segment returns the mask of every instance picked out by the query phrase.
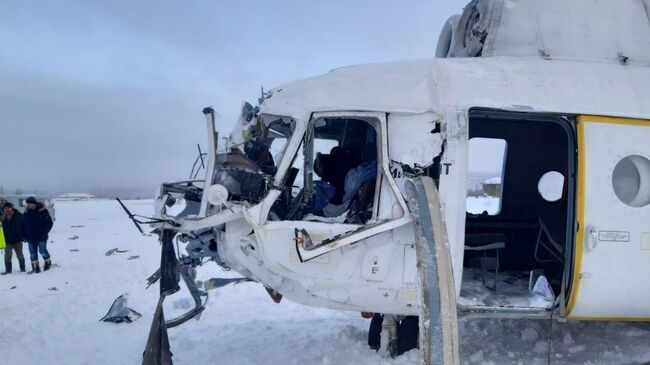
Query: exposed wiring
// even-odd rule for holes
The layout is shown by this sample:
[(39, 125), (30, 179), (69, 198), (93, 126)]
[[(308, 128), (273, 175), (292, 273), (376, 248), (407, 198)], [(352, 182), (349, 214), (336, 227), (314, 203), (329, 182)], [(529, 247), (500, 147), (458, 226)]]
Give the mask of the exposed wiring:
[[(116, 199), (126, 213), (129, 219), (131, 219), (134, 224), (140, 233), (144, 235), (144, 230), (142, 229), (141, 224), (166, 223), (170, 224), (174, 227), (180, 227), (181, 224), (172, 220), (166, 219), (161, 219), (150, 217), (143, 216), (131, 213), (130, 211), (123, 203), (120, 199), (116, 197)], [(147, 219), (143, 221), (137, 218)]]

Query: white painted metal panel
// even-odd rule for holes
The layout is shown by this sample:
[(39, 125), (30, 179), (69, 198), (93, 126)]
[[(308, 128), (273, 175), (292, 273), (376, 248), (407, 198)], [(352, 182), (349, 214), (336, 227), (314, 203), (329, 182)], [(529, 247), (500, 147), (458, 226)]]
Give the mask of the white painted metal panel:
[(613, 187), (623, 178), (630, 182), (632, 195), (642, 197), (650, 187), (650, 170), (644, 171), (643, 163), (627, 171), (616, 171), (616, 166), (629, 156), (641, 156), (641, 160), (650, 159), (650, 121), (595, 117), (582, 117), (579, 122), (579, 177), (578, 218), (580, 226), (577, 238), (574, 283), (568, 310), (568, 317), (578, 319), (639, 319), (650, 318), (650, 251), (644, 246), (644, 238), (650, 231), (650, 204), (633, 203)]

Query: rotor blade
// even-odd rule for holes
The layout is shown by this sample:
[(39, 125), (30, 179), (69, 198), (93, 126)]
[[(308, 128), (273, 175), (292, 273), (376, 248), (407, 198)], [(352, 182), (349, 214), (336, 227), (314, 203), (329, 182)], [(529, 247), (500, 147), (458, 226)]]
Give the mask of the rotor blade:
[(161, 296), (158, 302), (150, 330), (146, 346), (143, 355), (142, 365), (173, 365), (172, 357), (173, 355), (170, 350), (170, 346), (163, 311), (163, 304), (164, 296)]

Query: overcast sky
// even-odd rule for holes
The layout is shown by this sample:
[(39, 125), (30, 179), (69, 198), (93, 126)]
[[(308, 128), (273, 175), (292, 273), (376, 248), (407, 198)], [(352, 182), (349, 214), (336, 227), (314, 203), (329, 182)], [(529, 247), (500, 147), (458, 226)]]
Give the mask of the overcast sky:
[(211, 104), (218, 112), (220, 129), (229, 130), (237, 116), (243, 100), (256, 101), (262, 84), (267, 89), (291, 81), (320, 74), (343, 65), (415, 58), (433, 57), (438, 34), (443, 23), (450, 15), (460, 12), (467, 0), (422, 0), (400, 1), (355, 0), (305, 1), (102, 1), (56, 1), (5, 0), (0, 2), (0, 131), (2, 151), (0, 157), (0, 184), (7, 189), (24, 188), (62, 192), (131, 187), (152, 190), (161, 182), (186, 178), (196, 153), (196, 143), (206, 144), (202, 108)]

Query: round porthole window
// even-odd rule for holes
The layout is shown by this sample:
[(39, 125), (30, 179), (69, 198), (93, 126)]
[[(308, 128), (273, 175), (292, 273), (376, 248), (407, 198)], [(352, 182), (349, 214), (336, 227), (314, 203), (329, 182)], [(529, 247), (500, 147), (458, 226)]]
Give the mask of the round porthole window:
[(650, 204), (650, 160), (640, 155), (632, 155), (624, 158), (617, 163), (614, 169), (612, 177), (612, 183), (614, 191), (619, 200), (625, 204), (632, 207), (643, 207)]
[(538, 183), (538, 190), (540, 194), (543, 199), (549, 202), (555, 202), (561, 199), (563, 194), (564, 180), (564, 175), (559, 172), (555, 171), (549, 171), (543, 175), (540, 179)]

